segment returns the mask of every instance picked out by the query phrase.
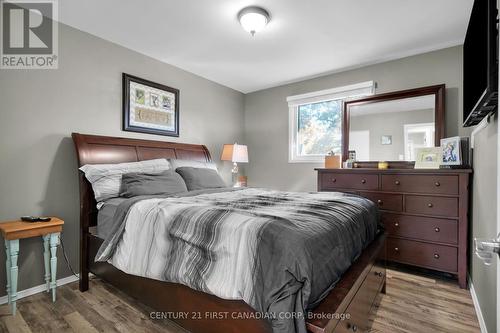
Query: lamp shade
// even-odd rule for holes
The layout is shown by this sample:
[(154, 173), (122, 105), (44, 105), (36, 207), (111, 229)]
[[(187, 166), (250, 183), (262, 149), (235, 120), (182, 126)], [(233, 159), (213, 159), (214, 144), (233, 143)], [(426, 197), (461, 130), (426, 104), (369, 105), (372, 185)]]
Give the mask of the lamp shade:
[(221, 160), (225, 161), (229, 161), (239, 163), (248, 163), (248, 150), (246, 145), (240, 145), (236, 143), (234, 144), (224, 144), (222, 153)]

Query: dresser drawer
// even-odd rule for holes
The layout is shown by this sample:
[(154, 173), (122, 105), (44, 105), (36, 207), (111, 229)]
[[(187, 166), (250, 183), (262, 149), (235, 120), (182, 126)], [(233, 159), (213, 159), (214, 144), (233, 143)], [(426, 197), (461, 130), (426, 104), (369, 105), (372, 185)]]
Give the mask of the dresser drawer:
[(456, 244), (458, 243), (458, 220), (451, 220), (435, 218), (403, 215), (382, 212), (381, 219), (389, 235), (393, 236), (417, 239), (428, 241)]
[(400, 212), (403, 210), (403, 196), (398, 194), (375, 193), (371, 192), (360, 192), (360, 195), (372, 201), (378, 205), (379, 209), (383, 210), (387, 210), (391, 211)]
[(459, 191), (458, 186), (458, 176), (448, 175), (381, 175), (381, 186), (383, 191), (410, 192), (416, 193), (439, 194), (458, 195)]
[(407, 195), (405, 203), (406, 211), (410, 213), (422, 214), (439, 216), (458, 217), (458, 198), (435, 197), (427, 196), (419, 196)]
[(451, 272), (457, 272), (457, 263), (458, 259), (457, 248), (448, 246), (438, 245), (394, 238), (388, 238), (387, 242), (387, 254), (388, 260), (444, 271)]
[(322, 173), (320, 178), (321, 184), (321, 189), (335, 189), (339, 188), (350, 189), (378, 190), (378, 175), (366, 174), (354, 174), (332, 173)]

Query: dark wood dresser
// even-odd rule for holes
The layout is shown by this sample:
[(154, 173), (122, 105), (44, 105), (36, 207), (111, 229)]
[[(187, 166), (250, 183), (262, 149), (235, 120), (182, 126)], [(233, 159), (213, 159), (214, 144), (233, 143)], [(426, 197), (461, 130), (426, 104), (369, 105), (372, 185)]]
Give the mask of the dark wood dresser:
[(359, 169), (316, 169), (318, 173), (318, 191), (338, 191), (358, 194), (369, 199), (378, 204), (381, 214), (381, 222), (388, 232), (387, 247), (387, 260), (455, 274), (461, 288), (466, 288), (468, 237), (469, 177), (473, 170), (468, 169), (385, 169)]

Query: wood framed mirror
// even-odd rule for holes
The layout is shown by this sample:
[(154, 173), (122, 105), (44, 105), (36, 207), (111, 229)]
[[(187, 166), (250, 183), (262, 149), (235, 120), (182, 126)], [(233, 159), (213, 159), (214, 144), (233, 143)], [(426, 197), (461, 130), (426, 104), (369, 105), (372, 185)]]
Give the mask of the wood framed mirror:
[(379, 161), (388, 161), (390, 168), (413, 168), (415, 157), (415, 149), (423, 147), (438, 147), (445, 134), (445, 84), (374, 95), (360, 99), (344, 102), (343, 119), (342, 152), (344, 161), (355, 154), (356, 167), (376, 168)]

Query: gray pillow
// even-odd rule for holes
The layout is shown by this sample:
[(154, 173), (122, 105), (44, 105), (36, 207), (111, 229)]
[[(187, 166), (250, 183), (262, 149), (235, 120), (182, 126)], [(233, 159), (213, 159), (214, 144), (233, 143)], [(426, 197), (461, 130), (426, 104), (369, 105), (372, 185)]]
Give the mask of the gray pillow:
[(120, 193), (120, 196), (129, 198), (134, 196), (147, 195), (172, 194), (188, 191), (186, 185), (183, 179), (176, 173), (171, 170), (169, 170), (162, 173), (150, 174), (152, 173), (130, 173), (122, 175), (122, 181)]
[(196, 190), (214, 188), (223, 188), (227, 186), (222, 179), (216, 170), (205, 168), (183, 167), (177, 167), (176, 172), (180, 174), (184, 180), (189, 191)]

